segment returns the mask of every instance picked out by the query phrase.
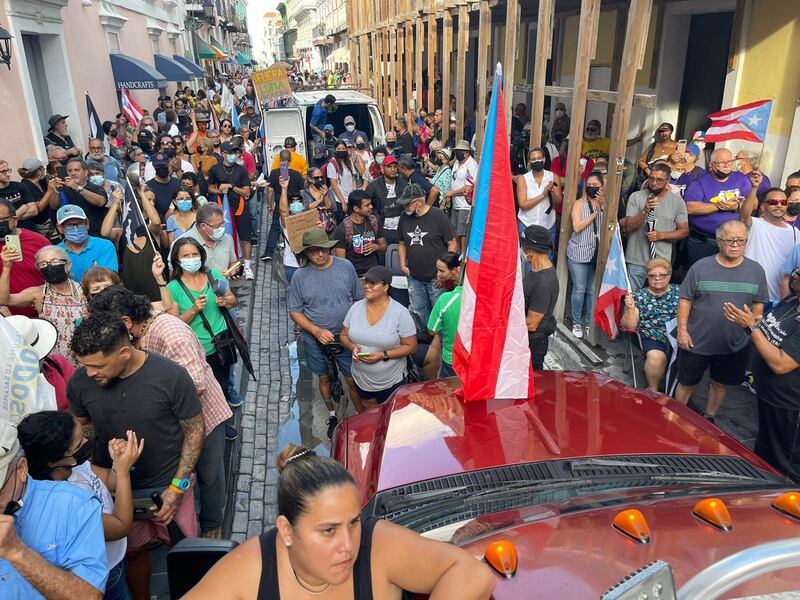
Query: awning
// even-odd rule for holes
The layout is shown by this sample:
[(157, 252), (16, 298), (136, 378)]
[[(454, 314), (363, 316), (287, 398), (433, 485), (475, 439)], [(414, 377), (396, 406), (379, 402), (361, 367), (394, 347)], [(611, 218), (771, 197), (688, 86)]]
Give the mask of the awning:
[(192, 73), (194, 77), (205, 77), (206, 75), (205, 71), (191, 60), (182, 56), (178, 55), (173, 55), (174, 60), (179, 63)]
[(222, 55), (218, 57), (222, 59), (230, 57), (230, 53), (225, 49), (223, 45), (216, 40), (213, 36), (210, 36), (210, 45), (213, 50), (220, 55)]
[(194, 76), (192, 72), (180, 63), (171, 58), (158, 54), (154, 54), (154, 64), (156, 69), (163, 74), (167, 81), (190, 81)]
[(334, 63), (350, 63), (350, 51), (348, 47), (341, 47), (334, 50), (331, 57)]
[(196, 57), (199, 59), (214, 60), (218, 60), (218, 55), (205, 41), (198, 37), (195, 38)]
[(244, 52), (240, 51), (237, 54), (236, 59), (238, 64), (241, 65), (249, 65), (251, 64), (251, 60)]
[(153, 67), (139, 60), (120, 53), (111, 53), (110, 57), (115, 83), (117, 88), (134, 89), (157, 89), (166, 87), (167, 83), (167, 78)]

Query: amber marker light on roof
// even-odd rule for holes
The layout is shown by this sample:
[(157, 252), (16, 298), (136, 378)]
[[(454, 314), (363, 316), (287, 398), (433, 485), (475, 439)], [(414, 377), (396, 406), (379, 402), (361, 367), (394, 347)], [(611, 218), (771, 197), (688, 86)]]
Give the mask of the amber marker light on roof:
[(710, 525), (723, 531), (731, 531), (733, 527), (732, 520), (727, 507), (724, 502), (717, 498), (708, 498), (698, 502), (693, 509), (693, 514), (702, 521)]
[(624, 535), (641, 544), (648, 544), (651, 538), (650, 529), (642, 513), (636, 509), (628, 509), (618, 513), (614, 519), (613, 524), (614, 528)]
[(507, 540), (499, 540), (490, 543), (485, 552), (484, 557), (485, 562), (499, 575), (507, 579), (511, 579), (515, 575), (518, 564), (518, 557), (516, 548), (514, 544)]
[(782, 513), (797, 520), (800, 520), (800, 492), (787, 492), (776, 498), (771, 504), (773, 508)]

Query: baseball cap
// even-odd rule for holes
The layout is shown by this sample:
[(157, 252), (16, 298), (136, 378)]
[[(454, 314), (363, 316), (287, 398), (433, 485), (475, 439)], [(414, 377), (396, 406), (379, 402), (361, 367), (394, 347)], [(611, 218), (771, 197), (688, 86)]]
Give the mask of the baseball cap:
[(239, 148), (229, 141), (227, 141), (222, 143), (220, 147), (220, 151), (224, 153), (228, 153), (233, 152), (239, 149)]
[(82, 208), (76, 205), (67, 204), (59, 208), (57, 212), (57, 223), (61, 224), (70, 219), (77, 219), (88, 220), (84, 211)]
[(319, 159), (324, 157), (326, 149), (324, 143), (320, 142), (314, 146), (313, 157)]
[(63, 120), (68, 118), (68, 115), (63, 115), (56, 113), (49, 118), (48, 121), (49, 126), (49, 130), (52, 130), (59, 121)]
[(23, 160), (22, 167), (25, 171), (31, 172), (35, 171), (40, 168), (45, 166), (45, 163), (37, 158), (31, 158)]
[(552, 244), (549, 230), (543, 226), (537, 225), (529, 225), (523, 231), (520, 241), (523, 248), (530, 248), (539, 251), (544, 252), (548, 251), (552, 248)]
[(355, 124), (355, 120), (354, 117), (350, 116), (346, 116), (344, 120), (344, 124)]
[(377, 265), (372, 267), (365, 273), (364, 277), (366, 281), (374, 283), (381, 282), (390, 285), (392, 281), (393, 275), (391, 270), (384, 266)]
[(382, 164), (383, 167), (393, 164), (397, 164), (398, 162), (395, 156), (386, 156)]
[(152, 156), (151, 161), (153, 167), (168, 166), (170, 161), (170, 160), (167, 154), (162, 152), (158, 152)]
[(700, 149), (698, 145), (694, 144), (690, 144), (686, 146), (686, 151), (692, 154), (696, 157), (699, 157), (700, 153)]
[(210, 122), (210, 119), (209, 114), (203, 111), (197, 111), (195, 117), (196, 122), (201, 123), (206, 123)]
[(402, 195), (396, 200), (397, 204), (404, 206), (416, 199), (425, 197), (425, 194), (422, 188), (418, 184), (412, 183), (405, 188)]
[(20, 447), (17, 434), (17, 429), (12, 423), (5, 419), (0, 419), (0, 481), (5, 481), (9, 465), (16, 456)]
[(326, 124), (323, 128), (324, 131), (334, 131), (334, 128), (332, 124)]

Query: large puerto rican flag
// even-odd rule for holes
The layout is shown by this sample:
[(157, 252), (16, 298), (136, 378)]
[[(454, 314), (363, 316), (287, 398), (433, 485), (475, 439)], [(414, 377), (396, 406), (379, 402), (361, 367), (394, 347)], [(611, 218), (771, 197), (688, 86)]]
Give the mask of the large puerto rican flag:
[(612, 240), (596, 304), (594, 319), (598, 326), (605, 332), (609, 339), (615, 339), (619, 331), (619, 324), (620, 302), (623, 297), (631, 292), (631, 287), (628, 279), (624, 254), (619, 228), (617, 227)]
[(534, 398), (534, 385), (526, 324), (518, 234), (502, 90), (502, 72), (499, 63), (496, 71), (475, 192), (464, 272), (461, 309), (453, 352), (453, 366), (463, 385), (462, 393), (465, 401)]
[(121, 108), (129, 123), (134, 128), (136, 128), (143, 117), (143, 110), (134, 102), (125, 88), (120, 88)]
[(768, 124), (773, 105), (773, 100), (764, 100), (724, 110), (708, 115), (712, 123), (705, 133), (704, 139), (706, 143), (733, 140), (742, 140), (760, 143), (764, 143), (766, 137)]

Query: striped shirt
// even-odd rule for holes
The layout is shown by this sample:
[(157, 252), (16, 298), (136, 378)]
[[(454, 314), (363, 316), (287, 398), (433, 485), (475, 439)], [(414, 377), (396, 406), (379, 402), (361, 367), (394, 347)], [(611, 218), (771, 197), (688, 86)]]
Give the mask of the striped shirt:
[(214, 376), (211, 367), (206, 361), (205, 351), (191, 328), (179, 318), (165, 313), (157, 313), (146, 329), (139, 343), (140, 349), (160, 355), (185, 368), (194, 383), (201, 404), (207, 436), (215, 428), (232, 416), (232, 412), (225, 399), (224, 393)]
[[(602, 227), (603, 217), (602, 213), (595, 218), (594, 223), (590, 223), (580, 232), (573, 231), (568, 244), (567, 251), (567, 255), (570, 260), (580, 263), (589, 263), (593, 258), (598, 241), (598, 235)], [(590, 216), (590, 202), (582, 200), (583, 204), (581, 210), (580, 216), (582, 220)]]

